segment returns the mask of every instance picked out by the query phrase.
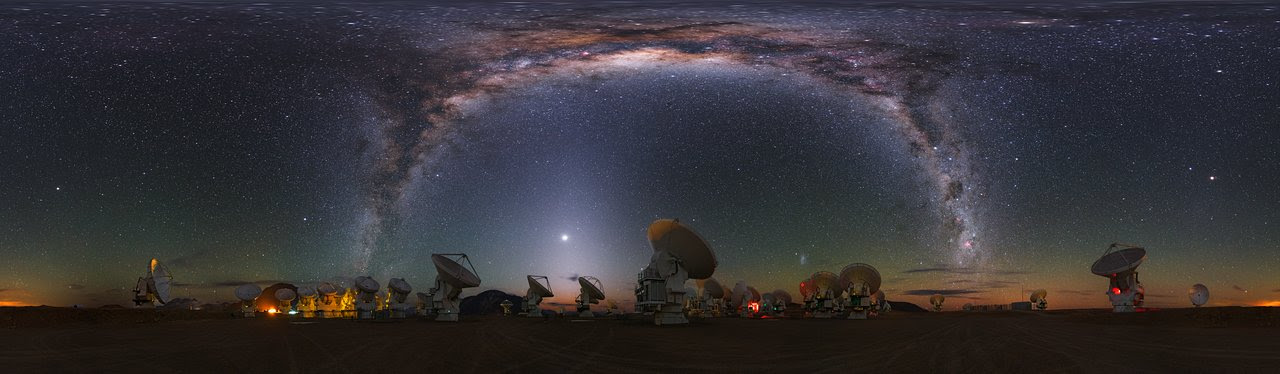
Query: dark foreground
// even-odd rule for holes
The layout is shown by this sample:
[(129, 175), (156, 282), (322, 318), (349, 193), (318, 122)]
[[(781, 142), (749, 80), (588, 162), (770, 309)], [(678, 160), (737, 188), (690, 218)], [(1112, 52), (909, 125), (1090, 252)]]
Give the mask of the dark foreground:
[(860, 371), (909, 372), (1208, 372), (1274, 372), (1280, 365), (1280, 313), (1274, 308), (1207, 308), (1203, 310), (1169, 310), (1138, 316), (1115, 316), (1097, 311), (970, 313), (899, 313), (868, 321), (826, 320), (749, 320), (729, 318), (698, 321), (688, 326), (656, 327), (639, 320), (597, 320), (589, 322), (476, 316), (458, 323), (411, 321), (369, 323), (343, 320), (225, 319), (163, 318), (161, 322), (113, 321), (76, 321), (39, 327), (17, 325), (0, 328), (0, 360), (5, 372), (657, 372), (843, 372)]

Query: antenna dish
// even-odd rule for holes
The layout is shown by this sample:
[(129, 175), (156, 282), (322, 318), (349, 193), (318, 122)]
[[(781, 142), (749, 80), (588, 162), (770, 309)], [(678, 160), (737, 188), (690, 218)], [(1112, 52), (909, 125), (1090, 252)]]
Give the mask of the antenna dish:
[(933, 294), (928, 301), (932, 304), (935, 311), (941, 311), (943, 303), (945, 300), (945, 296), (941, 294)]
[(590, 304), (596, 304), (605, 297), (602, 284), (596, 277), (588, 276), (581, 276), (577, 278), (580, 285), (580, 294), (577, 299), (577, 304), (578, 316), (581, 318), (593, 318), (594, 316), (590, 308)]
[(839, 277), (840, 290), (848, 290), (852, 287), (856, 286), (860, 283), (867, 287), (865, 297), (878, 292), (881, 285), (881, 277), (877, 269), (868, 264), (860, 263), (854, 263), (843, 268)]
[(235, 292), (235, 296), (242, 301), (247, 302), (253, 301), (262, 293), (262, 289), (255, 284), (250, 283), (248, 284), (244, 284), (236, 288)]
[(590, 296), (591, 303), (595, 303), (594, 301), (606, 299), (602, 289), (602, 283), (595, 277), (587, 276), (583, 276), (578, 278), (581, 287), (584, 295)]
[[(810, 278), (810, 284), (817, 297), (825, 297), (822, 294), (829, 291), (834, 293), (838, 290), (839, 284), (839, 278), (833, 273), (826, 271), (820, 271), (813, 274)], [(829, 297), (833, 298), (837, 295), (829, 295)]]
[(1190, 288), (1188, 292), (1191, 303), (1196, 307), (1200, 307), (1202, 305), (1206, 303), (1209, 297), (1209, 290), (1205, 285), (1201, 284), (1196, 284)]
[(326, 282), (320, 284), (317, 288), (317, 292), (322, 295), (330, 296), (332, 295), (336, 295), (338, 291), (337, 287), (331, 283)]
[(475, 274), (474, 269), (470, 270), (464, 267), (458, 262), (446, 257), (450, 255), (461, 256), (460, 260), (466, 260), (469, 266), (470, 264), (469, 258), (464, 254), (432, 254), (432, 260), (438, 272), (438, 276), (443, 280), (458, 289), (476, 287), (480, 285), (481, 281), (479, 277)]
[(363, 292), (372, 293), (376, 293), (380, 288), (380, 284), (375, 280), (369, 277), (365, 276), (361, 276), (356, 278), (356, 287), (359, 291)]
[(725, 294), (725, 287), (720, 284), (717, 280), (713, 278), (709, 278), (703, 285), (704, 292), (708, 298), (713, 299), (719, 299), (724, 298)]
[(273, 293), (276, 299), (282, 302), (286, 302), (294, 300), (298, 296), (293, 290), (286, 288), (282, 288), (277, 290)]
[[(527, 281), (529, 285), (529, 288), (527, 292), (530, 295), (535, 295), (541, 297), (554, 297), (554, 293), (550, 290), (549, 279), (545, 276), (527, 275)], [(539, 282), (539, 279), (543, 281)], [(545, 285), (541, 282), (545, 282)]]
[[(1095, 274), (1101, 276), (1108, 277), (1136, 269), (1147, 258), (1145, 248), (1114, 243), (1109, 248), (1107, 253), (1092, 264), (1091, 271)], [(1127, 248), (1113, 251), (1111, 250), (1121, 246), (1126, 246)]]
[(1044, 300), (1047, 295), (1047, 291), (1043, 289), (1039, 289), (1034, 291), (1030, 296), (1030, 300), (1033, 304)]
[(776, 302), (780, 304), (785, 307), (787, 305), (793, 302), (792, 297), (790, 293), (781, 289), (777, 289), (771, 292)]
[(701, 236), (688, 227), (680, 223), (678, 219), (660, 219), (653, 222), (648, 229), (648, 238), (655, 252), (666, 251), (679, 260), (681, 265), (688, 273), (688, 279), (705, 279), (711, 277), (717, 266), (717, 260), (714, 252)]
[(408, 294), (412, 292), (412, 287), (402, 278), (391, 278), (388, 283), (389, 289), (396, 293), (403, 294)]
[(317, 297), (317, 292), (316, 288), (308, 286), (299, 287), (297, 293), (298, 297), (305, 298)]

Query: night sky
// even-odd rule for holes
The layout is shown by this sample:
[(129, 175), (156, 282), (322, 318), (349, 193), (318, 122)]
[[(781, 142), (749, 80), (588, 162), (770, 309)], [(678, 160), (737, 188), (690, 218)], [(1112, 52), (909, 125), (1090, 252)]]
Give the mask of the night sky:
[(994, 4), (912, 3), (866, 6), (712, 1), (707, 3), (438, 3), (227, 4), (72, 3), (0, 5), (0, 259), (0, 305), (125, 304), (152, 256), (167, 263), (179, 283), (174, 296), (221, 303), (241, 282), (303, 284), (346, 276), (403, 277), (421, 291), (435, 278), (430, 253), (467, 253), (483, 281), (482, 288), (525, 294), (525, 274), (549, 275), (557, 303), (574, 300), (577, 275), (598, 276), (609, 298), (629, 306), (637, 274), (652, 254), (644, 230), (657, 218), (679, 218), (704, 236), (717, 253), (721, 283), (744, 280), (762, 291), (783, 288), (798, 296), (798, 283), (812, 273), (862, 261), (880, 269), (888, 299), (924, 304), (932, 293), (948, 294), (948, 305), (1021, 301), (1031, 289), (1048, 288), (1051, 308), (1108, 307), (1106, 280), (1088, 269), (1112, 241), (1146, 246), (1150, 257), (1139, 270), (1150, 307), (1188, 307), (1186, 288), (1201, 282), (1211, 289), (1210, 305), (1280, 305), (1280, 6), (1257, 3)]

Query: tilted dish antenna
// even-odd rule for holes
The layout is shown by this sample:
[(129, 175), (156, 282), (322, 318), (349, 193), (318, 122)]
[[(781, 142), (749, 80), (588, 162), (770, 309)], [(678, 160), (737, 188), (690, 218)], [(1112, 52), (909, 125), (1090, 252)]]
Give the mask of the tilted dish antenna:
[(1209, 297), (1209, 290), (1205, 285), (1201, 284), (1196, 284), (1190, 288), (1188, 292), (1191, 303), (1197, 308), (1206, 303)]
[(840, 289), (848, 293), (848, 307), (851, 311), (847, 319), (866, 319), (872, 306), (872, 295), (879, 291), (881, 284), (881, 277), (877, 269), (868, 264), (860, 263), (854, 263), (843, 268), (839, 277)]
[[(433, 303), (438, 315), (436, 321), (457, 321), (460, 310), (460, 302), (459, 297), (463, 289), (479, 286), (481, 282), (467, 254), (458, 253), (456, 254), (432, 254), (432, 260), (437, 270), (436, 287), (430, 291), (434, 298)], [(466, 262), (467, 266), (463, 267), (462, 262)], [(456, 257), (456, 261), (449, 257)]]
[(248, 283), (241, 285), (235, 289), (235, 295), (241, 302), (241, 312), (244, 317), (255, 317), (255, 312), (254, 301), (261, 295), (262, 291), (261, 287), (251, 283)]
[(594, 316), (590, 308), (590, 304), (597, 304), (601, 300), (605, 299), (602, 284), (598, 278), (591, 276), (581, 276), (577, 278), (580, 285), (580, 294), (577, 299), (578, 316), (581, 318), (593, 318)]
[(729, 296), (724, 293), (726, 289), (716, 278), (708, 278), (702, 285), (702, 293), (701, 297), (702, 303), (702, 316), (721, 317), (725, 306), (725, 299)]
[(653, 222), (648, 229), (648, 236), (653, 252), (649, 265), (638, 274), (639, 285), (636, 289), (637, 308), (654, 312), (654, 323), (658, 325), (671, 324), (685, 324), (689, 321), (683, 312), (687, 297), (685, 283), (689, 279), (706, 279), (712, 276), (717, 266), (717, 260), (714, 252), (703, 238), (693, 230), (676, 219), (660, 219)]
[(278, 303), (275, 309), (280, 313), (290, 313), (293, 309), (292, 301), (298, 296), (294, 290), (287, 288), (280, 288), (273, 293)]
[(1136, 269), (1147, 259), (1147, 251), (1143, 248), (1135, 245), (1119, 243), (1112, 243), (1100, 258), (1093, 263), (1091, 270), (1094, 274), (1108, 278), (1111, 282), (1107, 293), (1112, 304), (1114, 312), (1132, 312), (1143, 305), (1145, 290), (1138, 279)]
[(388, 295), (387, 306), (391, 318), (404, 318), (410, 316), (415, 309), (416, 305), (410, 303), (409, 296), (412, 292), (412, 286), (403, 278), (391, 278), (388, 282)]
[(549, 278), (547, 276), (533, 275), (527, 275), (527, 280), (529, 287), (523, 300), (523, 309), (527, 317), (542, 317), (540, 306), (540, 302), (545, 298), (550, 297), (555, 297), (550, 288)]
[(1030, 296), (1030, 301), (1034, 307), (1038, 310), (1043, 310), (1047, 309), (1047, 290), (1043, 289), (1039, 289), (1032, 292)]
[(773, 303), (770, 304), (770, 311), (774, 316), (785, 317), (785, 313), (788, 307), (793, 301), (791, 294), (783, 289), (776, 289), (770, 293), (773, 297)]
[(943, 303), (945, 300), (945, 296), (941, 294), (935, 294), (930, 297), (929, 301), (932, 306), (934, 311), (937, 312), (941, 311)]
[(839, 278), (833, 273), (826, 271), (819, 271), (810, 276), (810, 283), (813, 293), (813, 309), (812, 313), (814, 318), (832, 318), (835, 307), (835, 299), (843, 292), (839, 288)]
[(322, 317), (329, 318), (339, 317), (341, 309), (341, 296), (339, 296), (339, 288), (332, 283), (322, 282), (316, 289), (319, 296), (317, 306), (317, 308)]
[(878, 314), (887, 312), (892, 310), (891, 304), (887, 300), (883, 290), (877, 290), (872, 296), (872, 301), (873, 305), (872, 309)]
[(148, 264), (146, 275), (139, 278), (134, 290), (135, 294), (134, 300), (135, 306), (139, 306), (145, 303), (151, 303), (159, 306), (171, 301), (170, 294), (173, 277), (167, 268), (158, 259), (152, 258)]
[(377, 293), (381, 286), (377, 281), (367, 276), (359, 276), (354, 281), (354, 285), (356, 290), (355, 301), (355, 309), (358, 319), (372, 319), (376, 317), (374, 313), (377, 308)]
[(308, 286), (298, 287), (297, 295), (298, 299), (296, 310), (305, 318), (314, 318), (318, 309), (318, 293), (315, 287)]

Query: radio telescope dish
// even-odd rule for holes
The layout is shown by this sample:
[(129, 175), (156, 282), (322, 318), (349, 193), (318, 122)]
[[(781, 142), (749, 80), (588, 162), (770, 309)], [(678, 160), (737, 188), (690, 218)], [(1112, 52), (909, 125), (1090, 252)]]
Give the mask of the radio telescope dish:
[(249, 283), (241, 285), (235, 289), (235, 296), (241, 301), (240, 305), (241, 315), (244, 317), (254, 317), (256, 308), (254, 306), (254, 301), (262, 294), (262, 289), (255, 284)]
[(409, 302), (409, 296), (412, 291), (410, 284), (402, 278), (391, 278), (388, 282), (388, 293), (387, 308), (391, 318), (404, 318), (411, 315), (416, 306)]
[(945, 300), (945, 296), (941, 294), (935, 294), (930, 297), (929, 301), (932, 305), (934, 311), (941, 311), (943, 303)]
[(302, 287), (299, 287), (297, 293), (298, 297), (302, 298), (311, 297), (315, 297), (318, 295), (317, 290), (313, 287), (306, 286)]
[(236, 297), (242, 301), (249, 302), (253, 301), (261, 294), (262, 290), (258, 285), (249, 283), (250, 284), (244, 284), (236, 288), (235, 293)]
[(322, 282), (315, 288), (318, 295), (317, 309), (321, 317), (330, 318), (340, 316), (341, 304), (341, 300), (338, 294), (338, 287), (331, 283), (327, 282)]
[(793, 301), (790, 293), (781, 289), (777, 289), (767, 294), (771, 300), (768, 304), (770, 309), (767, 312), (774, 316), (781, 317), (785, 317), (785, 313), (788, 308), (789, 304)]
[(282, 289), (277, 289), (274, 293), (275, 298), (283, 302), (290, 302), (296, 298), (297, 294), (293, 290), (286, 288), (280, 288)]
[(1030, 296), (1030, 301), (1035, 308), (1039, 310), (1043, 310), (1047, 308), (1047, 291), (1043, 289), (1039, 289), (1032, 292)]
[(836, 300), (841, 294), (839, 278), (833, 273), (826, 271), (820, 271), (811, 275), (808, 282), (808, 286), (812, 292), (812, 314), (814, 318), (832, 318), (836, 306)]
[(580, 285), (580, 294), (577, 299), (578, 316), (581, 318), (593, 318), (594, 316), (590, 308), (590, 304), (598, 304), (599, 300), (605, 299), (605, 295), (602, 289), (603, 287), (598, 278), (590, 276), (581, 276), (577, 278)]
[[(458, 315), (460, 311), (460, 302), (459, 297), (463, 289), (480, 286), (481, 281), (475, 271), (474, 267), (466, 254), (432, 254), (432, 260), (437, 270), (436, 286), (427, 293), (433, 295), (433, 308), (438, 311), (437, 321), (458, 321)], [(447, 256), (456, 256), (457, 260), (452, 259)], [(466, 261), (466, 268), (460, 263)]]
[(1109, 278), (1110, 284), (1107, 294), (1113, 305), (1114, 312), (1131, 312), (1144, 303), (1145, 290), (1138, 279), (1136, 270), (1147, 257), (1147, 251), (1142, 247), (1130, 244), (1112, 243), (1104, 253), (1102, 257), (1095, 261), (1091, 267), (1091, 272), (1097, 275)]
[(148, 264), (146, 275), (139, 278), (134, 290), (135, 294), (134, 300), (135, 306), (139, 306), (145, 303), (151, 303), (157, 305), (163, 305), (171, 300), (170, 293), (173, 276), (163, 264), (162, 265), (158, 259), (152, 258)]
[(360, 276), (354, 279), (354, 283), (356, 290), (355, 308), (358, 319), (370, 319), (374, 318), (374, 312), (376, 309), (376, 295), (381, 285), (375, 280), (367, 276)]
[(717, 260), (714, 252), (703, 238), (677, 219), (660, 219), (653, 222), (648, 229), (648, 238), (654, 252), (649, 263), (637, 277), (639, 284), (635, 291), (638, 309), (653, 312), (655, 325), (689, 323), (683, 308), (691, 301), (690, 297), (697, 299), (697, 295), (691, 295), (686, 292), (685, 284), (688, 279), (706, 279), (712, 276), (717, 266)]
[(680, 223), (679, 219), (660, 219), (651, 224), (648, 231), (648, 237), (655, 252), (665, 251), (670, 253), (681, 262), (681, 266), (688, 272), (688, 278), (695, 279), (705, 279), (711, 277), (718, 264), (714, 252), (701, 236), (688, 227)]
[(527, 275), (527, 280), (529, 287), (523, 301), (524, 302), (523, 309), (527, 317), (542, 317), (540, 306), (540, 302), (547, 297), (555, 297), (550, 288), (549, 279), (547, 276)]
[(717, 279), (711, 278), (703, 285), (704, 294), (706, 298), (711, 299), (721, 299), (724, 297), (724, 293), (725, 287), (720, 284)]
[(299, 287), (297, 291), (297, 299), (298, 301), (295, 308), (304, 318), (312, 318), (316, 316), (316, 312), (318, 309), (317, 301), (318, 293), (315, 287), (307, 286)]
[(877, 269), (868, 264), (860, 263), (854, 263), (843, 268), (839, 276), (840, 289), (848, 294), (848, 299), (849, 319), (866, 319), (871, 309), (873, 295), (878, 292), (881, 284), (881, 277)]
[(1207, 287), (1202, 284), (1196, 284), (1189, 289), (1189, 297), (1191, 302), (1195, 307), (1199, 307), (1207, 302), (1209, 295), (1209, 291)]
[(290, 313), (293, 309), (292, 301), (298, 296), (295, 291), (288, 288), (280, 288), (275, 291), (274, 295), (278, 303), (276, 309), (280, 313)]
[(793, 302), (792, 295), (788, 292), (782, 289), (777, 289), (771, 292), (773, 294), (776, 300), (784, 306)]

